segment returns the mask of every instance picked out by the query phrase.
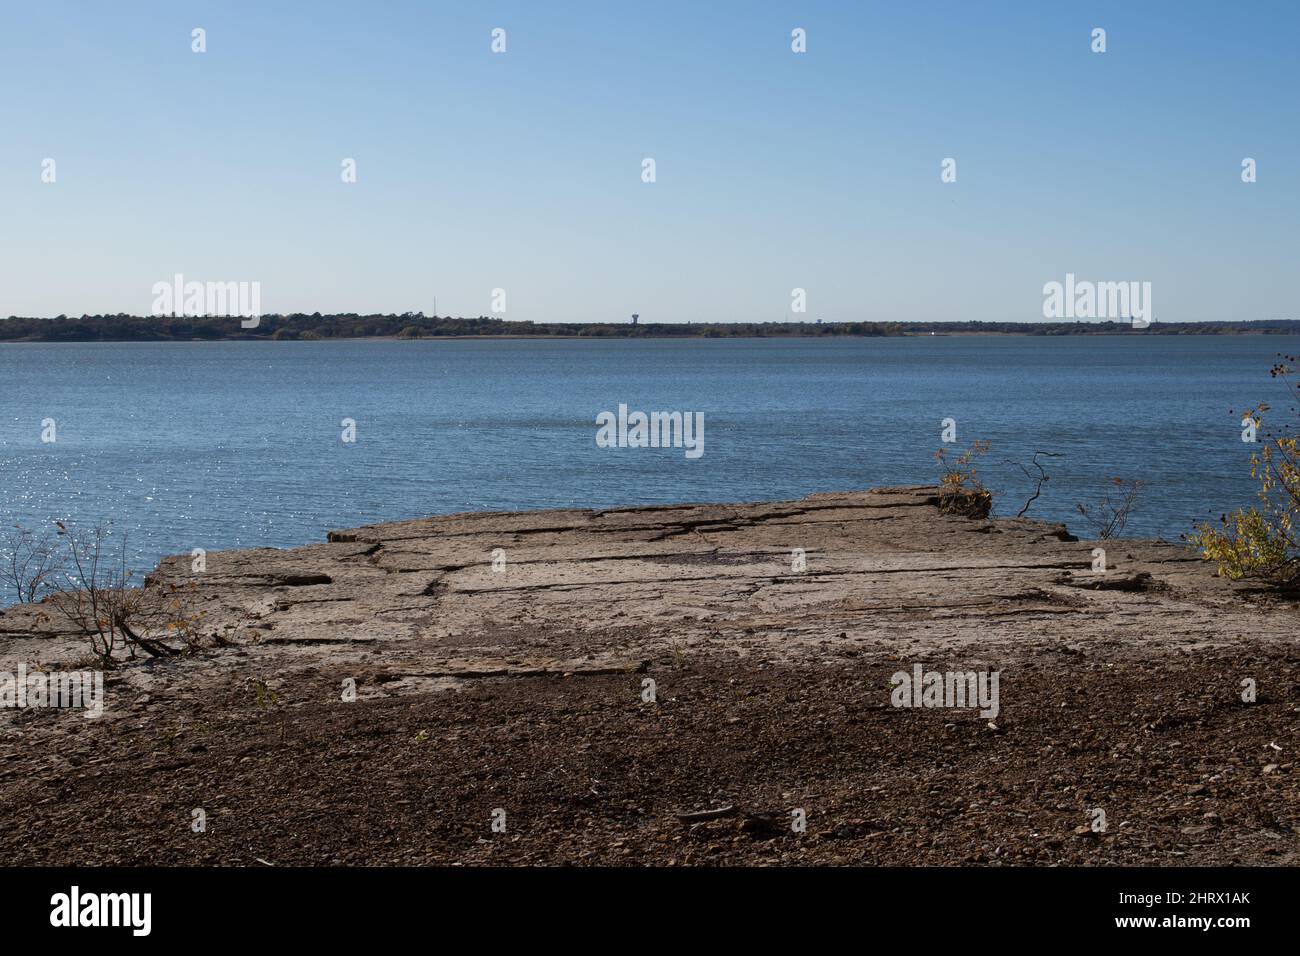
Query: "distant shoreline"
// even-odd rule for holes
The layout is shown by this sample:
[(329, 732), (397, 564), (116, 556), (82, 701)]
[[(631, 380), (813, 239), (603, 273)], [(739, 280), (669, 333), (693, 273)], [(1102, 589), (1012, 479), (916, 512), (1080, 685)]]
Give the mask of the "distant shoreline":
[(239, 318), (107, 315), (45, 318), (15, 317), (0, 320), (0, 344), (34, 343), (248, 341), (414, 340), (562, 339), (899, 338), (1021, 336), (1279, 335), (1300, 334), (1300, 320), (1292, 319), (1191, 323), (1152, 322), (1146, 329), (1115, 321), (1069, 322), (883, 322), (645, 323), (539, 323), (510, 321), (482, 316), (469, 318), (432, 317), (416, 313), (393, 315), (318, 314), (263, 315), (255, 329), (242, 328)]
[[(30, 345), (146, 344), (222, 344), (226, 343), (281, 344), (288, 342), (311, 344), (374, 342), (545, 341), (631, 341), (642, 340), (665, 341), (729, 341), (856, 339), (888, 338), (894, 339), (967, 338), (1104, 338), (1125, 337), (1123, 332), (1106, 332), (1047, 335), (1029, 332), (962, 332), (945, 333), (906, 333), (888, 336), (860, 335), (738, 335), (719, 337), (676, 335), (602, 336), (568, 334), (547, 335), (501, 334), (440, 335), (415, 338), (395, 336), (334, 336), (326, 338), (304, 339), (298, 338), (274, 339), (270, 337), (186, 338), (0, 339), (0, 347)], [(1294, 331), (1280, 330), (1248, 330), (1228, 332), (1219, 331), (1164, 333), (1157, 337), (1263, 336), (1300, 335), (1298, 328)]]

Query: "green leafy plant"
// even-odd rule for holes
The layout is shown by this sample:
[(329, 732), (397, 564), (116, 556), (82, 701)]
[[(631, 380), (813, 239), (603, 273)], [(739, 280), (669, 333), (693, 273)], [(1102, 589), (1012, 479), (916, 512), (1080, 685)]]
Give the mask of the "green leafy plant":
[(270, 688), (266, 680), (259, 677), (250, 677), (245, 679), (245, 688), (253, 692), (256, 705), (259, 709), (266, 709), (278, 703), (279, 699), (277, 692)]

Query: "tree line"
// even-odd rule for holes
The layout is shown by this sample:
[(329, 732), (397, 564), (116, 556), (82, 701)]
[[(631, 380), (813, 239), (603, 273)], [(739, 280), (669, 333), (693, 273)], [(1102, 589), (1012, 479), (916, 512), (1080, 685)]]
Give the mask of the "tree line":
[(1026, 334), (1035, 335), (1300, 333), (1300, 320), (1268, 320), (1192, 323), (1153, 323), (1146, 329), (1135, 329), (1127, 323), (1111, 321), (1033, 322), (791, 322), (591, 323), (511, 321), (493, 317), (438, 317), (417, 312), (360, 315), (355, 313), (317, 314), (262, 315), (256, 328), (243, 328), (239, 317), (135, 316), (123, 314), (44, 318), (11, 316), (0, 320), (0, 341), (32, 342), (280, 340), (314, 340), (383, 337), (407, 339), (476, 336), (584, 337), (603, 338), (689, 338), (887, 336), (942, 334)]

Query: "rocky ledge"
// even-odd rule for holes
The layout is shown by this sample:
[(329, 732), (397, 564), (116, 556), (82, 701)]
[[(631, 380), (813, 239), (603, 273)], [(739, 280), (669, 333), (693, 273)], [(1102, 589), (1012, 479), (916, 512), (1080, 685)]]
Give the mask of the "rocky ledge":
[[(1157, 541), (1078, 541), (1062, 526), (1015, 519), (976, 520), (939, 514), (933, 487), (813, 495), (800, 501), (452, 515), (331, 532), (322, 545), (209, 553), (200, 573), (187, 555), (163, 560), (148, 586), (176, 586), (208, 646), (170, 658), (133, 660), (109, 673), (103, 718), (40, 709), (0, 710), (0, 841), (14, 861), (125, 863), (490, 863), (557, 862), (1152, 863), (1293, 862), (1300, 859), (1300, 800), (1295, 771), (1300, 685), (1296, 606), (1219, 578), (1186, 547)], [(83, 666), (87, 645), (37, 604), (0, 612), (0, 669)], [(973, 707), (898, 706), (893, 675), (921, 669), (1001, 675), (996, 714)], [(199, 834), (190, 827), (195, 808), (211, 823)], [(57, 849), (31, 840), (59, 832)]]

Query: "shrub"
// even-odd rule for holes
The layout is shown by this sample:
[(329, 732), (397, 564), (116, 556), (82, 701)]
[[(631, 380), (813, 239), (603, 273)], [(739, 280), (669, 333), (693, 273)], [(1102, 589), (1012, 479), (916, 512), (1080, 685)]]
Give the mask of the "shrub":
[(151, 633), (161, 629), (165, 637), (180, 640), (191, 650), (200, 644), (198, 627), (203, 615), (187, 613), (185, 596), (175, 585), (134, 587), (126, 536), (120, 537), (120, 547), (112, 548), (108, 529), (102, 525), (85, 534), (58, 522), (58, 535), (66, 544), (66, 559), (61, 559), (56, 569), (62, 573), (48, 575), (41, 585), (49, 606), (89, 640), (91, 651), (105, 668), (115, 665), (115, 653), (124, 648), (133, 657), (137, 648), (154, 657), (170, 656), (181, 652)]
[[(1221, 517), (1220, 525), (1202, 524), (1187, 539), (1201, 549), (1202, 559), (1216, 561), (1220, 574), (1235, 580), (1246, 578), (1258, 579), (1287, 587), (1300, 586), (1300, 538), (1297, 534), (1297, 525), (1300, 521), (1300, 435), (1292, 424), (1292, 431), (1265, 432), (1259, 449), (1250, 458), (1251, 474), (1258, 484), (1255, 504)], [(1281, 381), (1294, 398), (1300, 399), (1300, 384), (1291, 381), (1297, 356), (1284, 356), (1270, 371), (1272, 377)], [(1259, 430), (1269, 406), (1262, 403), (1247, 412), (1243, 422), (1250, 421)]]
[(940, 469), (940, 484), (938, 498), (939, 509), (942, 513), (982, 519), (988, 517), (992, 510), (992, 495), (979, 478), (974, 461), (988, 453), (989, 445), (988, 441), (977, 441), (955, 458), (947, 458), (947, 449), (941, 448), (934, 454)]
[(61, 553), (55, 536), (48, 531), (40, 535), (19, 525), (15, 525), (7, 534), (0, 552), (0, 580), (9, 585), (18, 595), (20, 602), (33, 603), (47, 590), (51, 578), (61, 571), (66, 561)]
[(1095, 533), (1095, 539), (1107, 539), (1122, 534), (1139, 495), (1144, 486), (1142, 480), (1126, 480), (1116, 476), (1110, 480), (1113, 490), (1107, 493), (1094, 505), (1076, 504), (1077, 510)]

